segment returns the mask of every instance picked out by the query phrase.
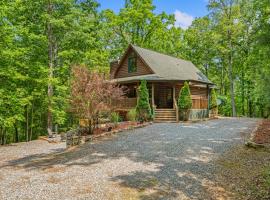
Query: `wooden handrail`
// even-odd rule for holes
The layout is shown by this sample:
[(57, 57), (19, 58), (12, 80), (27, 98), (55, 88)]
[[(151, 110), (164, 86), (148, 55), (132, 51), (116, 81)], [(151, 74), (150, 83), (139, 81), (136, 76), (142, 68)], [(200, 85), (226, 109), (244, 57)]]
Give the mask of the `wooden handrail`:
[(175, 98), (173, 98), (174, 105), (176, 113), (176, 121), (179, 122), (179, 112), (177, 103)]
[(153, 114), (155, 117), (156, 105), (155, 104), (152, 104)]

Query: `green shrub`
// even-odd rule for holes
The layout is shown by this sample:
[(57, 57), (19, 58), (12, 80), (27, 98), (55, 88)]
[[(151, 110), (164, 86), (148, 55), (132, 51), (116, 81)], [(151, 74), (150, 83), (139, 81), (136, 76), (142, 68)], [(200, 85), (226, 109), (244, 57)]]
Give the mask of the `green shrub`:
[(211, 92), (210, 107), (210, 109), (214, 109), (218, 107), (217, 102), (217, 98), (215, 90), (216, 89), (212, 89)]
[(187, 121), (189, 118), (189, 114), (190, 110), (192, 107), (192, 101), (191, 97), (190, 90), (188, 82), (185, 82), (183, 87), (181, 88), (178, 99), (178, 105), (180, 112), (180, 118), (185, 121)]
[(232, 112), (231, 114), (232, 109), (230, 101), (230, 98), (226, 96), (219, 95), (218, 98), (221, 102), (222, 103), (218, 106), (218, 110), (219, 114), (221, 114), (223, 116), (231, 116)]
[(136, 109), (132, 109), (128, 111), (130, 112), (127, 113), (127, 117), (128, 121), (136, 121), (136, 116), (137, 114)]
[(152, 117), (151, 108), (149, 102), (149, 93), (147, 88), (147, 84), (146, 80), (142, 80), (140, 85), (138, 89), (138, 100), (136, 108), (136, 110), (139, 122), (140, 121), (147, 121), (151, 119)]
[(112, 112), (110, 118), (111, 116), (111, 123), (112, 121), (115, 125), (116, 124), (120, 121), (120, 117), (118, 113), (116, 112)]
[(190, 91), (189, 85), (186, 81), (181, 89), (179, 94), (178, 103), (178, 107), (181, 109), (187, 110), (191, 108), (192, 108), (192, 101)]

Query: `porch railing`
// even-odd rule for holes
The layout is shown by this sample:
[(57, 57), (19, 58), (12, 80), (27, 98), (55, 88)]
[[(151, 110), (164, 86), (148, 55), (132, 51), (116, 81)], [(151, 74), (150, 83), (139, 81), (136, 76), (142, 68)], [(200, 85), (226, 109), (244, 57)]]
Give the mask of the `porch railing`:
[(118, 109), (128, 109), (135, 108), (137, 104), (137, 99), (136, 97), (134, 98), (126, 98), (122, 100), (114, 102), (112, 102), (113, 106), (117, 108)]

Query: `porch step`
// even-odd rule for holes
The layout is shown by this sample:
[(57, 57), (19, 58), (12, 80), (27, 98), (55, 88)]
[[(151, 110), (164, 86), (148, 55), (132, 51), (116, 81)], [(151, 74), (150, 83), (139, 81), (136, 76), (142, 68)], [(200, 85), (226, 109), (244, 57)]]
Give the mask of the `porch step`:
[(157, 122), (176, 122), (176, 110), (174, 109), (156, 109), (155, 112), (155, 117), (154, 121)]

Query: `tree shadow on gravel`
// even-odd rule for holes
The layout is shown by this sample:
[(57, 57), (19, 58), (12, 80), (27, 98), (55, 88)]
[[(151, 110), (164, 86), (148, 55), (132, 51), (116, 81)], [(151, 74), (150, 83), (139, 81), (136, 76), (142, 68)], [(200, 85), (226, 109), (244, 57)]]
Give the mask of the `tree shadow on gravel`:
[[(199, 128), (190, 128), (188, 127), (180, 129), (178, 124), (157, 124), (144, 128), (121, 133), (116, 136), (106, 138), (86, 144), (67, 152), (55, 152), (51, 154), (43, 155), (35, 155), (17, 160), (13, 160), (3, 167), (19, 165), (28, 170), (40, 170), (52, 167), (56, 165), (90, 167), (95, 164), (104, 165), (109, 161), (113, 162), (122, 158), (136, 164), (140, 163), (144, 167), (141, 169), (131, 170), (127, 173), (112, 176), (108, 179), (122, 188), (128, 188), (136, 191), (139, 195), (139, 199), (216, 199), (220, 198), (227, 199), (229, 194), (222, 188), (215, 184), (214, 167), (213, 161), (220, 152), (220, 148), (227, 143), (239, 142), (239, 134), (234, 133), (230, 130), (227, 131), (226, 138), (215, 136), (218, 130), (213, 123), (204, 122), (198, 125)], [(223, 141), (220, 144), (217, 140)], [(207, 128), (202, 127), (207, 124)], [(192, 127), (197, 125), (191, 124)]]

